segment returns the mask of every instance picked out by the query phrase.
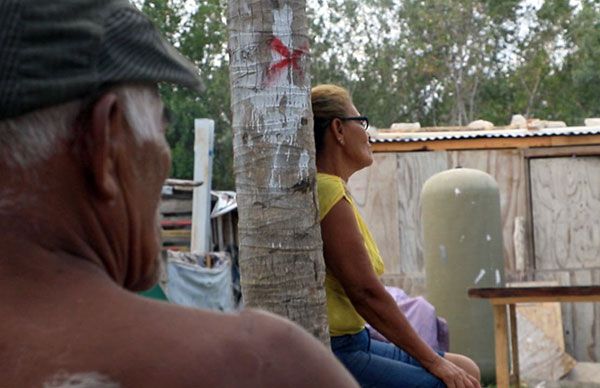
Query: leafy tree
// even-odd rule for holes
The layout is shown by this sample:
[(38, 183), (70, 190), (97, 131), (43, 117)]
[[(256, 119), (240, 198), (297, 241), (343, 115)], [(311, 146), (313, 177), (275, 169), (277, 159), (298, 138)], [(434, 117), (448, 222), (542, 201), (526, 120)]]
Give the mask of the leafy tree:
[(183, 89), (169, 85), (161, 85), (161, 95), (171, 113), (171, 123), (167, 138), (172, 148), (173, 165), (171, 176), (179, 178), (191, 179), (193, 175), (194, 118), (210, 118), (215, 120), (215, 153), (214, 157), (212, 187), (218, 189), (233, 189), (233, 175), (231, 137), (231, 120), (228, 69), (225, 55), (226, 43), (225, 4), (220, 0), (206, 0), (192, 5), (184, 0), (145, 0), (142, 9), (154, 22), (171, 42), (187, 57), (197, 65), (206, 89), (201, 96), (196, 96)]
[[(600, 115), (597, 84), (600, 78), (596, 69), (600, 59), (600, 7), (595, 0), (580, 0), (577, 7), (568, 0), (546, 0), (538, 7), (522, 0), (408, 0), (400, 2), (391, 0), (309, 0), (307, 6), (309, 29), (312, 84), (325, 83), (341, 84), (349, 89), (359, 110), (368, 115), (376, 127), (385, 128), (394, 122), (420, 121), (423, 126), (465, 124), (480, 117), (500, 125), (510, 122), (511, 115), (519, 113), (532, 117), (565, 120), (570, 124), (581, 124), (583, 118)], [(146, 0), (142, 7), (177, 47), (197, 64), (207, 89), (201, 97), (190, 96), (185, 90), (164, 86), (160, 90), (173, 114), (172, 131), (167, 135), (173, 151), (173, 177), (191, 178), (193, 174), (193, 117), (209, 117), (216, 121), (215, 154), (213, 176), (213, 188), (233, 189), (231, 116), (226, 52), (225, 7), (224, 0)]]
[(315, 38), (317, 54), (313, 82), (333, 82), (339, 78), (352, 91), (358, 108), (369, 113), (376, 126), (385, 127), (395, 121), (419, 121), (424, 125), (466, 124), (478, 115), (480, 88), (499, 66), (500, 54), (507, 44), (503, 39), (510, 31), (504, 27), (513, 14), (518, 1), (506, 2), (500, 7), (495, 2), (472, 0), (408, 0), (400, 3), (387, 0), (369, 0), (363, 1), (345, 0), (327, 16), (320, 15), (311, 28), (326, 38)]
[(548, 97), (555, 105), (561, 107), (562, 114), (580, 125), (585, 117), (600, 117), (600, 107), (598, 103), (600, 99), (600, 92), (597, 87), (600, 81), (600, 74), (597, 67), (600, 62), (600, 5), (595, 1), (584, 1), (580, 10), (569, 25), (568, 36), (573, 51), (565, 60), (565, 64), (561, 72), (557, 76), (558, 80), (552, 91), (554, 93)]

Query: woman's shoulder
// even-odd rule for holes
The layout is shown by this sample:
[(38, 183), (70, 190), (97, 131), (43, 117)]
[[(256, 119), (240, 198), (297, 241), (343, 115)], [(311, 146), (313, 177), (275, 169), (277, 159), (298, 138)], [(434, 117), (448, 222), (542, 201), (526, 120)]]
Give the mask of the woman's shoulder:
[(333, 175), (322, 173), (317, 173), (317, 190), (320, 198), (335, 196), (334, 197), (344, 196), (347, 192), (346, 187), (344, 181), (340, 177)]
[(317, 192), (319, 201), (320, 217), (322, 220), (325, 216), (337, 202), (347, 195), (347, 194), (344, 182), (341, 178), (336, 176), (322, 173), (317, 173)]

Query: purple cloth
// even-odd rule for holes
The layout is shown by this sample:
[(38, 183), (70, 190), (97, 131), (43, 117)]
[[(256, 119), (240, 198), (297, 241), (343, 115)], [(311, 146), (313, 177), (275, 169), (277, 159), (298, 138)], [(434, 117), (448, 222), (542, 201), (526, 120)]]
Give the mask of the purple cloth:
[[(447, 352), (449, 348), (449, 338), (448, 325), (444, 319), (437, 317), (434, 307), (427, 300), (422, 297), (410, 297), (401, 289), (394, 287), (385, 287), (388, 292), (394, 299), (396, 303), (407, 318), (411, 325), (424, 341), (430, 345), (434, 350)], [(371, 337), (378, 340), (389, 342), (386, 338), (369, 325), (367, 325)]]

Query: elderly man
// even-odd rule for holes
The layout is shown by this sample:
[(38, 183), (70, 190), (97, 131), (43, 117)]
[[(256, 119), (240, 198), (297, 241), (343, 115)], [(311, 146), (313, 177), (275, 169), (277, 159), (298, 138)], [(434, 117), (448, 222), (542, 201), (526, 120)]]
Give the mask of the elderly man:
[(2, 387), (83, 387), (181, 387), (356, 386), (352, 379), (325, 348), (294, 324), (266, 313), (246, 310), (237, 316), (187, 309), (142, 298), (131, 292), (149, 288), (156, 280), (159, 234), (157, 210), (161, 186), (169, 171), (170, 155), (164, 134), (166, 124), (156, 84), (163, 80), (196, 90), (200, 87), (195, 69), (161, 38), (148, 20), (125, 0), (0, 0), (0, 318), (0, 371)]

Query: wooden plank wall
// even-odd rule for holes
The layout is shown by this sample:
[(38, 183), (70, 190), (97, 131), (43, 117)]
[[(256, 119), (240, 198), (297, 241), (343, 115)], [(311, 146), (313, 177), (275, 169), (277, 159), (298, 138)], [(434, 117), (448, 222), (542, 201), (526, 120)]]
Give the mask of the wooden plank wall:
[[(542, 280), (556, 280), (562, 285), (583, 285), (600, 284), (600, 157), (595, 156), (587, 157), (559, 157), (530, 159), (532, 210), (535, 251), (535, 270), (536, 278)], [(563, 323), (565, 330), (565, 340), (567, 351), (580, 361), (600, 361), (600, 303), (575, 304), (563, 304)]]
[(385, 283), (403, 288), (408, 294), (426, 294), (423, 254), (423, 245), (420, 218), (420, 193), (425, 181), (436, 173), (459, 166), (482, 170), (493, 176), (498, 183), (501, 194), (501, 206), (507, 274), (511, 280), (523, 280), (522, 272), (516, 270), (513, 237), (515, 230), (515, 220), (527, 218), (527, 203), (525, 171), (525, 160), (519, 150), (498, 150), (496, 151), (456, 151), (400, 153), (376, 153), (373, 166), (354, 175), (350, 180), (348, 185), (384, 257), (386, 268)]
[[(600, 284), (600, 155), (600, 147), (571, 147), (528, 150), (446, 151), (432, 152), (376, 153), (374, 165), (350, 178), (349, 187), (382, 252), (386, 266), (386, 274), (383, 279), (386, 284), (400, 287), (412, 295), (426, 294), (419, 198), (423, 183), (434, 174), (458, 166), (482, 170), (493, 176), (499, 185), (500, 194), (506, 277), (507, 281), (538, 280), (556, 280), (562, 285), (579, 285)], [(600, 361), (600, 303), (580, 304), (562, 304), (566, 351), (580, 361)], [(596, 156), (574, 157), (569, 155), (580, 154)]]
[[(192, 211), (192, 202), (193, 192), (191, 187), (175, 187), (170, 194), (162, 194), (160, 206), (162, 231), (161, 232), (163, 249), (186, 252), (190, 251), (191, 245)], [(238, 238), (237, 224), (238, 220), (237, 208), (234, 210), (211, 219), (211, 251), (229, 251), (233, 255), (237, 254)], [(211, 209), (214, 205), (217, 197), (211, 196)]]
[(186, 252), (190, 250), (192, 207), (193, 187), (172, 187), (169, 194), (163, 193), (161, 197), (160, 210), (161, 214), (162, 238), (163, 249), (166, 249)]
[[(515, 223), (524, 221), (528, 216), (528, 205), (526, 161), (523, 156), (521, 150), (496, 150), (494, 151), (456, 151), (448, 152), (450, 160), (448, 168), (459, 166), (481, 170), (489, 174), (496, 180), (499, 189), (505, 263), (505, 269), (508, 280), (523, 280), (521, 273), (525, 268), (518, 268), (515, 255)], [(525, 261), (530, 261), (526, 256)]]

